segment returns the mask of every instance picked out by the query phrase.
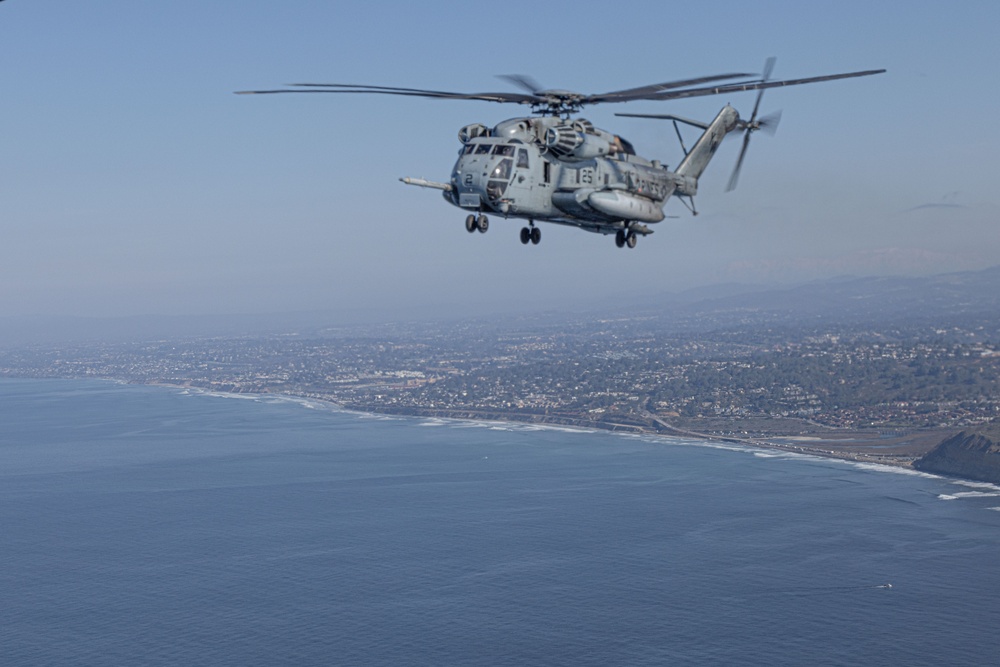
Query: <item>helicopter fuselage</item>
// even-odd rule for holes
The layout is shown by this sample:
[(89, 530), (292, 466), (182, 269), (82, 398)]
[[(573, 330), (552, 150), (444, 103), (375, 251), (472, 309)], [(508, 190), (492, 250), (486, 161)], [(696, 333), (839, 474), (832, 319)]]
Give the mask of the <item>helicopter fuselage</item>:
[(458, 133), (462, 146), (448, 183), (433, 183), (417, 179), (403, 179), (406, 183), (441, 189), (446, 201), (471, 213), (466, 222), (467, 229), (485, 231), (485, 212), (529, 220), (530, 227), (522, 230), (522, 242), (539, 238), (533, 222), (542, 221), (574, 226), (591, 232), (616, 235), (617, 244), (635, 245), (635, 236), (653, 233), (646, 225), (664, 220), (663, 205), (673, 195), (692, 197), (697, 193), (697, 180), (726, 134), (738, 126), (739, 114), (727, 105), (711, 124), (706, 124), (703, 135), (674, 172), (658, 161), (639, 157), (627, 140), (594, 127), (588, 120), (550, 116), (507, 119), (491, 129), (481, 124), (467, 125)]
[(490, 211), (504, 216), (569, 224), (597, 232), (612, 233), (632, 222), (655, 223), (665, 218), (661, 207), (682, 181), (660, 163), (637, 156), (626, 140), (597, 129), (583, 118), (570, 121), (552, 117), (517, 118), (502, 122), (490, 131), (480, 125), (466, 126), (460, 134), (463, 144), (451, 175), (451, 188), (443, 193), (453, 205), (472, 211)]

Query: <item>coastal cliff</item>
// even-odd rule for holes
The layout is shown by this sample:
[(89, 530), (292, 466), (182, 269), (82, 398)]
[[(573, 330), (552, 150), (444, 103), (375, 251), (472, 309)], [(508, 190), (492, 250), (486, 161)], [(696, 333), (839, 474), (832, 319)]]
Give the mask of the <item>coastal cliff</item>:
[(964, 431), (942, 442), (914, 463), (915, 468), (927, 472), (956, 476), (985, 482), (1000, 483), (1000, 424), (994, 423), (985, 427)]

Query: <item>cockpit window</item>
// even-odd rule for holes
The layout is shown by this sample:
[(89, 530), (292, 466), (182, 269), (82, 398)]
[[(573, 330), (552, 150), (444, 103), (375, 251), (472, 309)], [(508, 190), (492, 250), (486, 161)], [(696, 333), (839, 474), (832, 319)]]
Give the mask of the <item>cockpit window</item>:
[(495, 146), (493, 150), (493, 155), (497, 155), (510, 157), (514, 155), (514, 147), (510, 145), (501, 144)]
[(481, 143), (476, 146), (475, 154), (488, 154), (492, 146), (491, 144)]
[(466, 155), (472, 153), (472, 152), (476, 146), (475, 144), (466, 144), (464, 147), (463, 153), (461, 154)]
[(507, 182), (500, 180), (490, 180), (487, 185), (487, 197), (494, 202), (500, 199), (503, 195), (507, 187)]
[(526, 149), (520, 148), (517, 152), (517, 161), (516, 166), (519, 168), (528, 168), (529, 164), (528, 153)]
[(512, 159), (506, 158), (499, 162), (491, 174), (491, 178), (496, 179), (509, 179), (512, 166)]

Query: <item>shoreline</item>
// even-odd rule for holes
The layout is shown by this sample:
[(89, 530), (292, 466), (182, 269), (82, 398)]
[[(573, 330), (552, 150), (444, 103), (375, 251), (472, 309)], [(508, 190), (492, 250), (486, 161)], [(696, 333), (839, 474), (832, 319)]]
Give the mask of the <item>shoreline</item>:
[[(845, 447), (843, 438), (802, 437), (777, 434), (741, 437), (703, 432), (679, 427), (649, 413), (645, 417), (659, 425), (659, 429), (626, 422), (600, 422), (559, 415), (522, 414), (502, 411), (459, 409), (414, 408), (399, 410), (378, 409), (371, 406), (346, 405), (318, 395), (283, 392), (225, 392), (189, 385), (164, 382), (147, 382), (142, 384), (180, 389), (208, 394), (246, 398), (260, 398), (269, 397), (299, 401), (312, 401), (332, 407), (340, 411), (364, 415), (421, 418), (432, 418), (471, 422), (475, 421), (499, 424), (558, 427), (585, 432), (600, 431), (658, 437), (680, 437), (709, 442), (725, 443), (749, 449), (757, 449), (868, 464), (882, 465), (916, 471), (912, 463), (923, 453), (873, 453), (864, 451), (863, 446)], [(855, 435), (862, 433), (856, 430), (849, 433)], [(792, 442), (777, 442), (783, 438)], [(918, 449), (929, 450), (931, 445)]]
[[(850, 463), (884, 466), (918, 473), (913, 463), (947, 437), (947, 432), (941, 429), (924, 432), (898, 432), (896, 438), (888, 444), (880, 444), (885, 438), (879, 430), (839, 429), (827, 427), (836, 437), (787, 433), (790, 429), (787, 424), (783, 432), (768, 433), (757, 424), (757, 434), (739, 437), (729, 429), (727, 434), (707, 432), (673, 424), (651, 413), (644, 413), (645, 420), (655, 423), (658, 427), (625, 422), (595, 421), (570, 416), (521, 413), (493, 410), (418, 408), (396, 410), (340, 403), (322, 395), (290, 392), (229, 392), (181, 382), (159, 381), (136, 382), (118, 378), (75, 378), (102, 380), (124, 385), (161, 387), (210, 395), (254, 400), (266, 398), (302, 403), (313, 402), (342, 412), (370, 416), (435, 419), (471, 422), (485, 422), (501, 425), (555, 427), (583, 432), (623, 433), (649, 437), (684, 438), (711, 443), (727, 444), (749, 450), (758, 450), (844, 461)], [(715, 428), (722, 424), (734, 425), (736, 420), (713, 420)], [(950, 475), (938, 475), (968, 481), (979, 481), (972, 478)], [(896, 450), (873, 453), (872, 448)], [(914, 445), (913, 440), (924, 441)]]

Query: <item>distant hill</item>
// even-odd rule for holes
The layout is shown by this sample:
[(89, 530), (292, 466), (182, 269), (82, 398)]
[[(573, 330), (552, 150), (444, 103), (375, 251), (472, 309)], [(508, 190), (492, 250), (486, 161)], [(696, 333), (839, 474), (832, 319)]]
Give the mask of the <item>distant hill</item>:
[(718, 326), (765, 324), (770, 325), (790, 325), (835, 323), (854, 325), (881, 325), (902, 319), (933, 322), (986, 314), (993, 315), (1000, 313), (1000, 265), (983, 270), (953, 273), (924, 277), (849, 277), (819, 281), (787, 288), (770, 288), (729, 285), (719, 287), (715, 294), (706, 289), (663, 296), (645, 304), (641, 311), (671, 321), (680, 328), (695, 328), (713, 323)]
[(956, 476), (975, 480), (1000, 484), (1000, 423), (995, 422), (986, 426), (961, 432), (946, 440), (915, 462), (914, 467), (926, 472)]
[[(959, 325), (964, 318), (1000, 317), (1000, 265), (988, 269), (923, 277), (844, 277), (789, 287), (731, 284), (714, 285), (680, 292), (652, 294), (640, 289), (621, 296), (614, 304), (593, 303), (569, 305), (564, 309), (519, 314), (512, 319), (517, 325), (534, 324), (561, 327), (574, 318), (590, 321), (596, 318), (647, 319), (650, 326), (660, 331), (695, 332), (729, 328), (748, 330), (769, 327), (812, 325), (880, 326), (900, 321), (923, 322), (933, 326)], [(432, 316), (417, 308), (389, 312), (372, 310), (295, 312), (288, 313), (198, 316), (72, 317), (0, 317), (0, 345), (130, 341), (207, 336), (252, 336), (284, 333), (319, 334), (332, 327), (363, 327), (377, 324), (438, 321), (455, 322), (458, 317), (473, 317), (482, 321), (511, 320), (512, 313), (483, 314), (482, 309), (461, 309), (462, 315)]]

